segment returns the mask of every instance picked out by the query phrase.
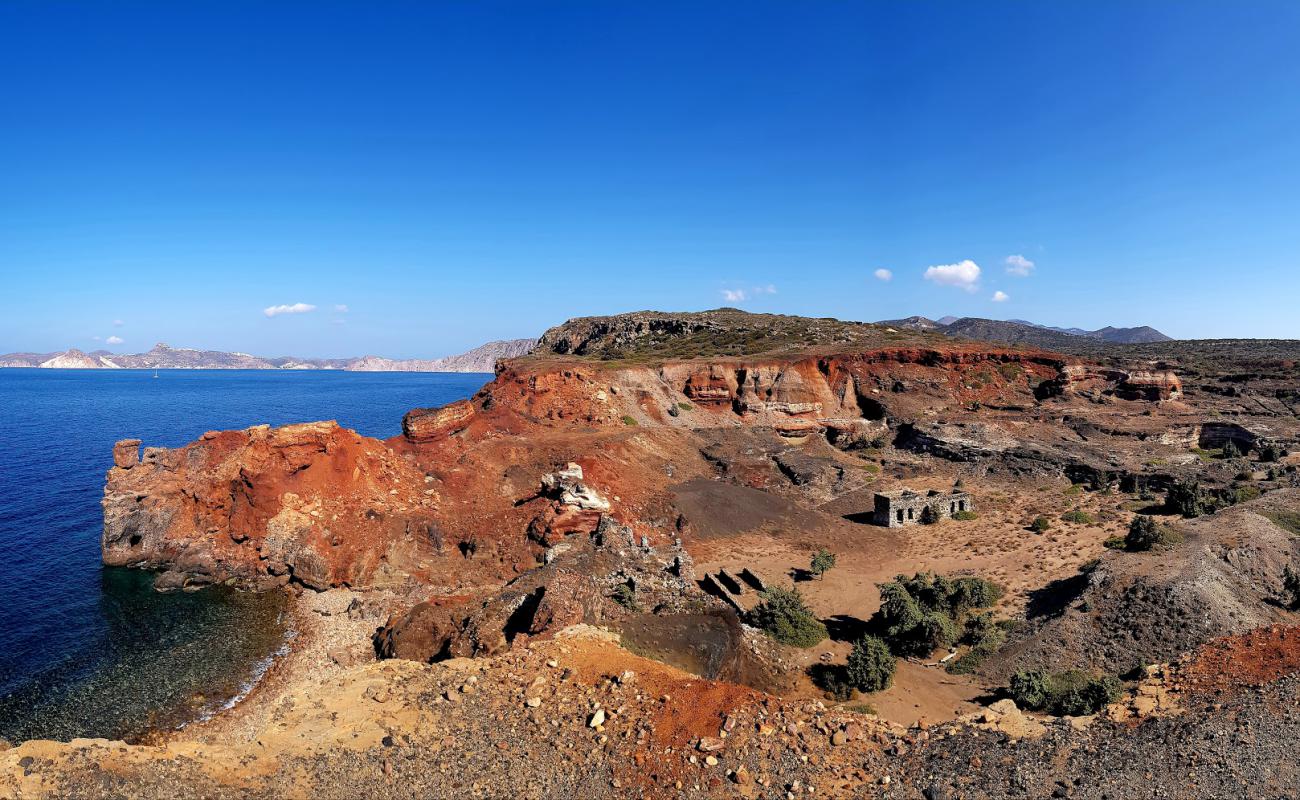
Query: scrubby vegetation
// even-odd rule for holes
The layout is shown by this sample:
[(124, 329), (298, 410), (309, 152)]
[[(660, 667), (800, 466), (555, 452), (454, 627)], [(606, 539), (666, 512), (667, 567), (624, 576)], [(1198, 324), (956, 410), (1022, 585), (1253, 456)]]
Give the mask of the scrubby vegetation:
[(900, 575), (892, 581), (879, 585), (883, 604), (873, 619), (894, 654), (906, 656), (923, 656), (940, 647), (950, 647), (957, 643), (970, 611), (991, 607), (999, 598), (1002, 592), (997, 585), (981, 578), (965, 577), (954, 579), (931, 573), (918, 573), (910, 578)]
[(1195, 481), (1177, 482), (1171, 486), (1166, 499), (1166, 506), (1169, 511), (1190, 518), (1212, 513), (1229, 506), (1258, 498), (1262, 493), (1258, 487), (1235, 485), (1221, 489), (1204, 489)]
[(614, 602), (633, 612), (640, 612), (640, 607), (635, 595), (634, 587), (629, 583), (619, 583), (614, 588), (612, 598)]
[(746, 615), (746, 622), (760, 629), (779, 642), (792, 646), (805, 648), (814, 646), (827, 637), (827, 630), (810, 610), (800, 592), (793, 588), (772, 587), (761, 593), (762, 600)]
[(1284, 567), (1283, 578), (1283, 604), (1291, 610), (1300, 610), (1300, 573), (1294, 570), (1288, 565)]
[(1095, 675), (1078, 670), (1073, 670), (1052, 674), (1040, 669), (1021, 670), (1012, 676), (1008, 690), (1010, 696), (1021, 709), (1041, 711), (1061, 716), (1079, 716), (1095, 713), (1121, 696), (1122, 688), (1118, 678), (1108, 675)]
[(1124, 540), (1125, 548), (1131, 551), (1148, 551), (1161, 542), (1161, 530), (1152, 517), (1139, 515), (1132, 520)]
[(634, 426), (638, 425), (637, 420), (633, 417), (629, 415), (624, 415), (622, 418), (622, 422), (626, 425), (630, 426)]
[(1286, 511), (1278, 511), (1274, 512), (1266, 512), (1264, 516), (1277, 525), (1293, 535), (1300, 536), (1300, 512)]
[(931, 505), (927, 505), (922, 510), (919, 519), (920, 523), (928, 525), (937, 523), (940, 519), (938, 511)]
[(848, 682), (856, 689), (866, 692), (882, 691), (891, 685), (896, 666), (896, 659), (882, 639), (868, 635), (855, 642), (846, 662), (846, 674)]
[(961, 656), (949, 663), (947, 671), (953, 674), (967, 674), (976, 670), (986, 659), (994, 654), (1005, 642), (1009, 631), (1013, 629), (1015, 623), (1011, 620), (994, 620), (991, 613), (984, 613), (970, 617), (967, 621), (960, 643), (967, 644), (971, 647)]
[(1063, 521), (1080, 524), (1093, 524), (1094, 520), (1091, 515), (1081, 510), (1076, 509), (1061, 515)]
[(1030, 529), (1037, 533), (1041, 533), (1045, 532), (1051, 528), (1051, 522), (1044, 516), (1038, 516), (1030, 524)]
[(957, 511), (951, 515), (951, 519), (959, 521), (971, 521), (978, 518), (978, 514), (973, 511)]

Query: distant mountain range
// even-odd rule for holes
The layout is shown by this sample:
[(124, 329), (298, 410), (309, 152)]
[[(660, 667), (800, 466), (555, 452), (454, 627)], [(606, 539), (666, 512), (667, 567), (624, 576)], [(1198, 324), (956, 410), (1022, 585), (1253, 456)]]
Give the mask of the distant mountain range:
[(340, 359), (310, 359), (290, 357), (260, 357), (244, 353), (175, 348), (161, 342), (144, 354), (116, 354), (103, 350), (87, 353), (77, 349), (51, 353), (12, 353), (0, 356), (0, 367), (66, 369), (327, 369), (351, 371), (394, 372), (494, 372), (497, 359), (518, 357), (528, 353), (537, 342), (533, 338), (490, 342), (465, 353), (434, 359), (392, 359), (374, 356)]
[(1075, 350), (1082, 344), (1081, 340), (1090, 340), (1094, 343), (1136, 344), (1172, 341), (1170, 337), (1149, 326), (1123, 328), (1108, 326), (1097, 330), (1051, 327), (1023, 320), (1002, 321), (977, 318), (944, 317), (938, 320), (917, 316), (902, 319), (886, 320), (876, 323), (897, 328), (931, 331), (964, 338), (1024, 345), (1060, 350)]

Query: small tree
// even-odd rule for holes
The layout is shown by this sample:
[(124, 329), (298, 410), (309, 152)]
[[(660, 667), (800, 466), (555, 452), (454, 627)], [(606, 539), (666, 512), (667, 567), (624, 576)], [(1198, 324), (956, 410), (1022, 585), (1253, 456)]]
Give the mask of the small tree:
[(939, 514), (933, 505), (926, 505), (922, 510), (919, 519), (921, 523), (927, 525), (937, 523), (939, 520)]
[(860, 691), (873, 692), (884, 690), (891, 685), (896, 666), (896, 660), (883, 640), (877, 637), (868, 635), (854, 643), (847, 660), (846, 669), (849, 682)]
[(823, 548), (818, 550), (812, 557), (810, 565), (810, 571), (820, 578), (828, 571), (836, 565), (836, 555)]
[(1162, 535), (1153, 517), (1140, 515), (1132, 520), (1125, 538), (1125, 548), (1131, 551), (1148, 551), (1161, 542)]
[(1271, 442), (1261, 447), (1259, 455), (1259, 461), (1266, 463), (1271, 463), (1280, 460), (1281, 456), (1281, 451), (1279, 447)]
[(1031, 523), (1030, 528), (1037, 533), (1042, 533), (1050, 529), (1051, 525), (1049, 520), (1044, 516), (1038, 516)]
[(1224, 445), (1221, 450), (1221, 456), (1225, 459), (1233, 459), (1241, 456), (1241, 451), (1234, 441), (1230, 439), (1224, 443)]

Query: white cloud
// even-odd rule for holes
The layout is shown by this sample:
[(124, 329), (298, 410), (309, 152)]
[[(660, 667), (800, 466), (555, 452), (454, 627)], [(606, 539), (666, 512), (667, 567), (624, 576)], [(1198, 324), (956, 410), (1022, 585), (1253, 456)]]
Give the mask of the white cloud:
[(931, 266), (927, 268), (924, 274), (924, 279), (940, 285), (957, 287), (972, 292), (977, 289), (981, 271), (980, 267), (971, 260), (967, 259), (954, 264)]
[(726, 302), (735, 303), (743, 302), (760, 295), (773, 295), (777, 294), (777, 287), (771, 283), (763, 286), (758, 286), (747, 289), (742, 288), (721, 290), (723, 298)]
[(309, 304), (299, 302), (291, 305), (282, 305), (272, 306), (264, 309), (263, 312), (268, 318), (283, 314), (297, 314), (310, 312), (315, 310), (316, 306)]
[(1009, 255), (1005, 260), (1006, 270), (1008, 274), (1020, 277), (1027, 277), (1032, 273), (1035, 267), (1035, 263), (1021, 255)]
[(1009, 300), (1009, 296), (1001, 290), (997, 290), (991, 298), (992, 302), (998, 303), (1005, 302)]
[(113, 345), (121, 344), (125, 341), (120, 337), (114, 335), (109, 337), (104, 341), (108, 344)]
[(881, 268), (875, 270), (873, 274), (876, 279), (884, 282), (888, 282), (892, 280), (893, 275), (892, 270)]
[(115, 327), (121, 327), (124, 325), (124, 321), (120, 319), (116, 319), (111, 323)]
[(334, 306), (334, 311), (340, 313), (348, 313), (349, 309), (348, 305), (344, 304), (338, 304)]

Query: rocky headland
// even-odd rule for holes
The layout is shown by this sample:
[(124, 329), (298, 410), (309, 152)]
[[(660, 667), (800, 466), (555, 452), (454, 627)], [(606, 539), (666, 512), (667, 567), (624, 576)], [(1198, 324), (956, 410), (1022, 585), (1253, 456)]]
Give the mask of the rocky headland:
[[(694, 314), (642, 313), (574, 320), (547, 332), (529, 354), (498, 362), (494, 379), (470, 400), (407, 413), (401, 435), (380, 442), (326, 422), (214, 432), (175, 450), (119, 442), (104, 490), (104, 563), (157, 570), (159, 590), (191, 590), (218, 583), (295, 595), (300, 637), (265, 682), (232, 711), (149, 743), (28, 742), (0, 754), (0, 795), (25, 796), (803, 797), (807, 796), (968, 797), (1288, 796), (1299, 786), (1288, 746), (1294, 735), (1300, 617), (1282, 600), (1287, 571), (1299, 558), (1300, 485), (1294, 363), (1234, 350), (1190, 363), (1177, 351), (1100, 359), (892, 327), (721, 310)], [(900, 659), (892, 687), (853, 699), (809, 678), (842, 661), (881, 604), (875, 583), (922, 570), (992, 578), (1003, 590), (992, 611), (1008, 623), (1006, 642), (967, 672), (946, 672), (936, 655)], [(1125, 677), (1122, 691), (1099, 714), (1073, 717), (1027, 712), (1002, 695), (1010, 675), (1025, 668), (1096, 670)], [(868, 525), (875, 491), (947, 487), (957, 480), (980, 502), (978, 516), (898, 529)], [(751, 625), (759, 588), (795, 581), (831, 636), (810, 649), (782, 645)], [(1138, 514), (1158, 518), (1167, 542), (1151, 552), (1128, 552), (1114, 541)], [(1192, 484), (1206, 507), (1187, 522), (1162, 504)], [(838, 553), (838, 565), (818, 581), (801, 574), (819, 547)]]

